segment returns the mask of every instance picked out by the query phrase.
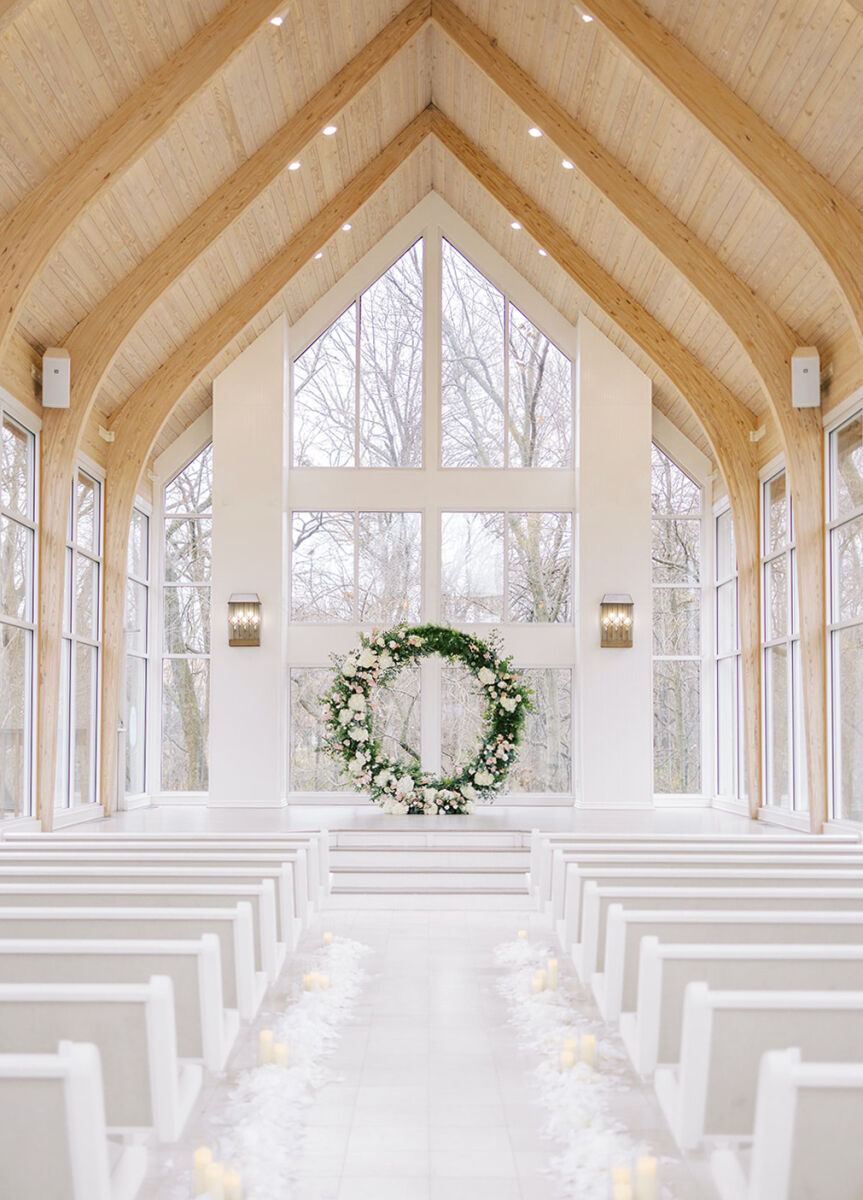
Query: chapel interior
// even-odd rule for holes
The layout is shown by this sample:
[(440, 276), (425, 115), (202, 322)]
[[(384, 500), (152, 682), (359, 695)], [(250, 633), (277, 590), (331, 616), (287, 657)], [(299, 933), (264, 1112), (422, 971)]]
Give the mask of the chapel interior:
[(0, 1200), (858, 1200), (863, 1194), (863, 184), (863, 0), (0, 0)]

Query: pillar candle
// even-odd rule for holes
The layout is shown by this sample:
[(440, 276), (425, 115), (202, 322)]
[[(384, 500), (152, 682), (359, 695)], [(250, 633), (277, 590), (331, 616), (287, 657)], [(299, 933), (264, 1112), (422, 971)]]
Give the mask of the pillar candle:
[(527, 939), (528, 935), (527, 930), (519, 930), (517, 935), (518, 939)]
[(303, 976), (303, 986), (305, 991), (312, 991), (315, 987), (315, 977), (313, 973), (308, 973)]
[(263, 1029), (259, 1035), (259, 1060), (261, 1065), (266, 1065), (273, 1062), (274, 1033), (269, 1029)]
[(658, 1200), (659, 1196), (658, 1175), (658, 1166), (657, 1159), (651, 1155), (637, 1158), (635, 1171), (636, 1177), (636, 1200)]
[(571, 1070), (575, 1064), (575, 1055), (572, 1050), (565, 1048), (561, 1050), (559, 1060), (561, 1070)]
[(532, 983), (532, 989), (534, 993), (539, 993), (545, 990), (546, 984), (546, 972), (543, 970), (539, 970), (535, 972)]
[(557, 989), (559, 978), (559, 966), (557, 958), (549, 958), (547, 965), (547, 985), (549, 989)]
[(290, 1063), (290, 1051), (289, 1046), (285, 1043), (276, 1043), (273, 1049), (273, 1060), (277, 1066), (287, 1067)]
[(240, 1174), (236, 1169), (228, 1169), (224, 1175), (224, 1200), (243, 1200), (242, 1189), (242, 1182)]
[(328, 931), (323, 933), (323, 945), (328, 946), (332, 945), (333, 939), (333, 933)]
[(612, 1200), (633, 1200), (632, 1186), (628, 1183), (619, 1183), (612, 1186)]
[(591, 1067), (596, 1067), (596, 1039), (594, 1035), (590, 1034), (583, 1034), (581, 1038), (581, 1058), (584, 1063)]
[(206, 1171), (212, 1160), (212, 1152), (210, 1148), (206, 1146), (201, 1146), (195, 1150), (193, 1157), (194, 1177), (194, 1193), (197, 1197), (205, 1192), (206, 1184)]
[(206, 1169), (205, 1181), (206, 1187), (205, 1195), (212, 1200), (225, 1200), (224, 1185), (224, 1168), (222, 1164), (216, 1162), (209, 1165)]
[(328, 974), (317, 974), (317, 985), (320, 989), (325, 990), (329, 988), (330, 984), (330, 979)]
[(572, 1052), (573, 1055), (577, 1054), (578, 1048), (578, 1038), (569, 1038), (564, 1041), (564, 1049)]

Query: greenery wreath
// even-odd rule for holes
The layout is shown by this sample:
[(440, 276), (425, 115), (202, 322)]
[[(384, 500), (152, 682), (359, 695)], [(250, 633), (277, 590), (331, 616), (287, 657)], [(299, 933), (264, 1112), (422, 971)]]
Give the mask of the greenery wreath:
[[(500, 653), (500, 639), (495, 633), (486, 641), (449, 627), (430, 624), (411, 627), (402, 624), (382, 633), (361, 636), (361, 648), (343, 657), (333, 656), (335, 680), (323, 697), (327, 748), (334, 757), (341, 760), (352, 783), (369, 791), (373, 801), (392, 814), (471, 813), (476, 802), (491, 803), (502, 787), (518, 750), (527, 709), (531, 709), (531, 690), (508, 658)], [(385, 687), (405, 667), (432, 653), (463, 664), (474, 674), (487, 700), (484, 716), (486, 726), (476, 756), (455, 776), (432, 778), (417, 764), (407, 764), (384, 755), (375, 734), (370, 700), (373, 687)]]

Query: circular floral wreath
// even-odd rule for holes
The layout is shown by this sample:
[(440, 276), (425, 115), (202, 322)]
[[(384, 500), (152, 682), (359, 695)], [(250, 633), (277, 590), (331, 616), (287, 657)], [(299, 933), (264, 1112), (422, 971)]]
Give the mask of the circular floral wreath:
[[(516, 755), (527, 710), (531, 708), (531, 690), (508, 658), (501, 655), (495, 634), (486, 641), (448, 627), (433, 625), (410, 627), (401, 624), (385, 632), (361, 637), (361, 648), (341, 658), (333, 655), (336, 677), (323, 699), (328, 751), (344, 763), (345, 770), (356, 786), (369, 790), (373, 802), (392, 814), (471, 813), (476, 802), (491, 803), (502, 787)], [(433, 779), (417, 764), (406, 764), (383, 754), (374, 730), (370, 695), (374, 686), (387, 686), (404, 667), (415, 664), (419, 659), (433, 653), (464, 664), (476, 678), (487, 702), (484, 717), (486, 724), (476, 756), (456, 775)]]

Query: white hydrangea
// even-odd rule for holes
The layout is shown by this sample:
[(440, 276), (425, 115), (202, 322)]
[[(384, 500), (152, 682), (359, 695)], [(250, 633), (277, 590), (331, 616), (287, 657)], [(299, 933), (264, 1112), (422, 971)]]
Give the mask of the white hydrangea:
[(374, 666), (377, 659), (375, 652), (369, 647), (364, 647), (360, 653), (357, 660), (358, 666), (364, 669), (368, 669)]
[(345, 660), (340, 673), (347, 678), (351, 678), (356, 675), (357, 668), (355, 659), (351, 656)]
[(384, 651), (378, 658), (378, 666), (380, 671), (384, 672), (388, 670), (392, 667), (394, 661), (392, 657), (388, 652)]
[(349, 709), (359, 713), (364, 712), (366, 708), (366, 698), (360, 693), (353, 693), (348, 702)]
[(487, 686), (495, 682), (496, 677), (493, 671), (486, 667), (481, 667), (477, 674), (478, 681), (484, 686)]
[(469, 785), (466, 785), (461, 788), (461, 794), (463, 798), (469, 802), (476, 799), (477, 794), (473, 788)]
[(391, 815), (407, 815), (409, 811), (409, 805), (401, 801), (393, 801), (390, 808)]
[(486, 787), (491, 786), (494, 782), (494, 777), (488, 772), (484, 770), (480, 770), (474, 776), (474, 783), (479, 787)]
[(407, 774), (398, 779), (396, 786), (396, 794), (400, 796), (410, 795), (415, 790), (415, 784), (413, 778)]
[(362, 743), (368, 741), (369, 736), (367, 730), (361, 726), (353, 726), (347, 730), (348, 737), (353, 741), (357, 743)]
[(340, 724), (344, 726), (350, 723), (354, 717), (354, 713), (349, 709), (345, 708), (340, 711), (338, 718)]
[(510, 713), (514, 712), (517, 706), (517, 700), (513, 697), (502, 697), (500, 700), (500, 704), (503, 709)]

